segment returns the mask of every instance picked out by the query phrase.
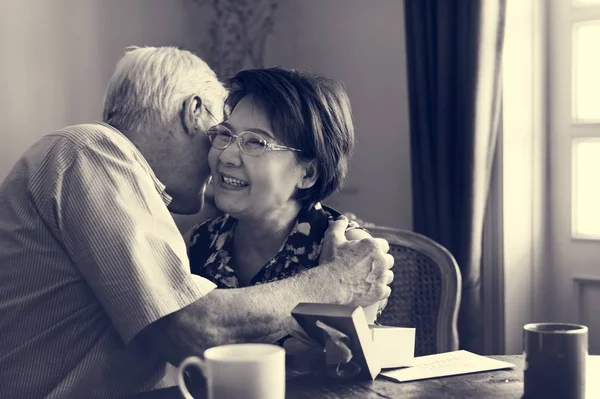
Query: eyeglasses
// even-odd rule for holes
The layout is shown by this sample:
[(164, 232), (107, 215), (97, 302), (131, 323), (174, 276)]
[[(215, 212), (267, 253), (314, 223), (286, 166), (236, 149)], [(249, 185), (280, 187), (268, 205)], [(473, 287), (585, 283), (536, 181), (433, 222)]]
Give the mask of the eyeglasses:
[(260, 156), (265, 150), (274, 151), (289, 151), (302, 152), (302, 150), (277, 144), (271, 142), (267, 142), (262, 136), (257, 133), (247, 131), (243, 132), (238, 135), (233, 134), (228, 128), (222, 125), (215, 125), (206, 132), (213, 147), (222, 150), (226, 149), (233, 141), (237, 141), (238, 146), (243, 153), (250, 156)]
[(204, 104), (203, 106), (204, 108), (208, 114), (217, 124), (221, 122), (212, 114), (212, 113)]

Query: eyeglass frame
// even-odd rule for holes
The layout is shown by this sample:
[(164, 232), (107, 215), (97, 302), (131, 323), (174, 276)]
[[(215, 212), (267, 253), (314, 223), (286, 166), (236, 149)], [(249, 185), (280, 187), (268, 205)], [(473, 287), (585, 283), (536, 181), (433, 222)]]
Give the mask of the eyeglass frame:
[[(266, 151), (286, 151), (303, 152), (303, 150), (278, 144), (268, 141), (258, 133), (250, 131), (244, 131), (236, 135), (228, 127), (220, 123), (213, 126), (206, 131), (206, 133), (212, 146), (217, 149), (224, 150), (228, 148), (233, 142), (237, 142), (238, 147), (243, 154), (254, 157), (262, 155)], [(259, 137), (265, 143), (260, 153), (256, 154), (249, 154), (242, 148), (243, 136), (246, 134), (251, 134)], [(209, 132), (216, 127), (224, 129), (229, 133), (229, 143), (224, 146), (225, 147), (220, 147), (214, 144)]]
[(212, 119), (218, 124), (220, 124), (219, 119), (216, 118), (210, 110), (205, 106), (207, 105), (203, 105), (203, 106), (205, 110)]

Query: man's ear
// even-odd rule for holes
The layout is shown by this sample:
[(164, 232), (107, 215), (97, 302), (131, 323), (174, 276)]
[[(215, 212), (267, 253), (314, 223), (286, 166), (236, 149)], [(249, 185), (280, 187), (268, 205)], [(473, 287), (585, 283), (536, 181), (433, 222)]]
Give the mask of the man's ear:
[(303, 166), (304, 174), (297, 188), (304, 189), (308, 189), (312, 187), (316, 182), (319, 176), (318, 171), (317, 164), (316, 160), (312, 160), (306, 163), (302, 162)]
[(188, 134), (193, 135), (197, 134), (198, 130), (200, 129), (200, 125), (202, 116), (202, 109), (203, 105), (202, 100), (199, 96), (194, 94), (186, 98), (183, 104), (182, 115), (182, 122), (185, 129)]

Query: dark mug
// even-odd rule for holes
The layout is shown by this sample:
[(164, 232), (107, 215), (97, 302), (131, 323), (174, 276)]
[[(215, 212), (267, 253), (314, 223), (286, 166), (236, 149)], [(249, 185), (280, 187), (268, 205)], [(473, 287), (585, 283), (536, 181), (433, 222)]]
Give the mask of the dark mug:
[(582, 325), (559, 323), (532, 323), (524, 326), (523, 339), (524, 363), (524, 399), (536, 398), (585, 399), (585, 390), (586, 361), (588, 354), (588, 328)]

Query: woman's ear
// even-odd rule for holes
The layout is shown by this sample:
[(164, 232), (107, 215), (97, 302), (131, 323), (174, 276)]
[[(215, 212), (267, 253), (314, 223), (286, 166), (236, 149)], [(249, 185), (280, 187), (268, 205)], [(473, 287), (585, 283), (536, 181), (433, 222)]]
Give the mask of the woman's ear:
[(308, 189), (312, 187), (316, 182), (318, 178), (318, 171), (317, 164), (316, 160), (312, 160), (308, 162), (302, 162), (303, 170), (304, 173), (298, 186), (298, 188), (303, 189)]
[(193, 135), (197, 134), (197, 133), (200, 128), (200, 124), (202, 116), (202, 106), (203, 108), (202, 99), (197, 95), (191, 95), (186, 98), (183, 104), (182, 115), (182, 122), (185, 129), (188, 134)]

